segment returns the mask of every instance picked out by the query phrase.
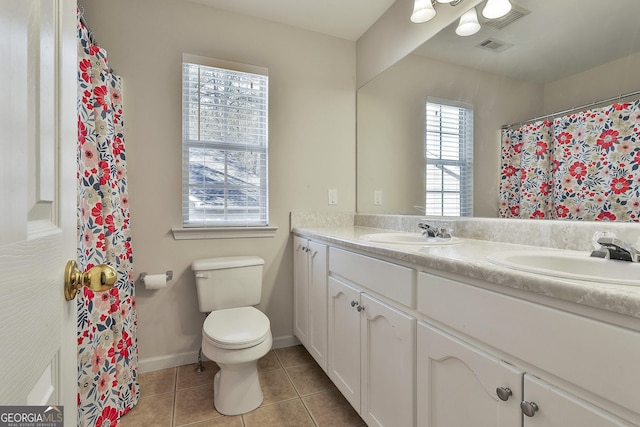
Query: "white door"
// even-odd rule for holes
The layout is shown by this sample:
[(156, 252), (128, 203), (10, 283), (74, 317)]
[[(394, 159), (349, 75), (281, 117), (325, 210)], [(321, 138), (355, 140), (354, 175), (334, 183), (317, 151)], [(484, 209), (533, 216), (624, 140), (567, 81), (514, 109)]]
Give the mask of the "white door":
[(584, 401), (569, 393), (543, 381), (531, 375), (526, 374), (524, 378), (524, 394), (523, 411), (526, 415), (524, 419), (524, 427), (618, 427), (636, 425), (624, 421), (607, 412)]
[(67, 259), (76, 259), (76, 142), (77, 138), (75, 2), (59, 0), (3, 0), (0, 4), (0, 135), (0, 358), (0, 405), (64, 405), (65, 426), (76, 426), (76, 367), (75, 322), (76, 310), (75, 301), (66, 302), (63, 293), (63, 275)]
[(308, 335), (309, 331), (309, 249), (308, 240), (297, 236), (293, 238), (294, 248), (294, 334), (307, 349), (309, 345)]
[(309, 341), (308, 350), (322, 369), (326, 372), (327, 368), (327, 330), (328, 326), (327, 319), (327, 259), (328, 247), (325, 245), (309, 241), (309, 255), (310, 259), (309, 284)]
[(329, 327), (328, 334), (328, 376), (353, 407), (360, 413), (360, 313), (357, 309), (360, 305), (360, 291), (345, 284), (329, 276), (328, 283), (328, 323)]
[(373, 298), (365, 293), (361, 297), (361, 416), (368, 426), (411, 427), (415, 425), (415, 407), (414, 403), (415, 389), (415, 349), (416, 319), (384, 303)]
[(476, 426), (499, 427), (516, 427), (521, 425), (522, 415), (519, 404), (522, 400), (522, 385), (523, 371), (448, 334), (425, 323), (419, 322), (417, 334), (417, 384), (418, 427), (459, 427)]

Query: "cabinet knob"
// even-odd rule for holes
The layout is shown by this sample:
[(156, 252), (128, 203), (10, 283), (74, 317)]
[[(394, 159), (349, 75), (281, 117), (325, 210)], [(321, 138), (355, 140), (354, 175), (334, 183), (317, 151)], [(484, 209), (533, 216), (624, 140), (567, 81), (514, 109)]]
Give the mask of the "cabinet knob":
[(500, 400), (504, 401), (508, 401), (508, 400), (513, 394), (511, 389), (507, 387), (500, 387), (496, 388), (496, 393)]
[(532, 418), (539, 409), (538, 405), (534, 402), (532, 402), (522, 401), (520, 405), (522, 411), (525, 415)]
[(361, 305), (358, 305), (357, 310), (359, 312), (361, 312), (365, 310), (365, 307)]
[(358, 303), (358, 302), (354, 300), (352, 301), (351, 301), (350, 305), (352, 306), (350, 307), (354, 307), (359, 304)]

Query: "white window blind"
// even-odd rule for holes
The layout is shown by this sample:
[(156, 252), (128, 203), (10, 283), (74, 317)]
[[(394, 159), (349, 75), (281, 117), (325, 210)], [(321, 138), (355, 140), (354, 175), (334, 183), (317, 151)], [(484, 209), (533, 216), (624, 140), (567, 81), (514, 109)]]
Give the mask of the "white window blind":
[(471, 216), (473, 207), (473, 110), (471, 105), (429, 98), (426, 104), (426, 136), (425, 147), (426, 169), (426, 214), (441, 216)]
[(182, 86), (183, 138), (183, 200), (182, 204), (183, 226), (205, 227), (210, 226), (268, 226), (268, 143), (268, 78), (266, 69), (253, 66), (209, 59), (185, 54), (183, 58)]

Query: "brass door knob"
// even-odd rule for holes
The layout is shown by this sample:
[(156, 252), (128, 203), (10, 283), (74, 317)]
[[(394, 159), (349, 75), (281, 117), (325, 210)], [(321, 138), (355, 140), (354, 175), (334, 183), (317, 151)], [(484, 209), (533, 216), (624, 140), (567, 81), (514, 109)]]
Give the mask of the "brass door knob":
[(77, 293), (83, 285), (94, 291), (99, 292), (105, 291), (111, 289), (117, 280), (117, 273), (115, 269), (105, 264), (101, 264), (93, 267), (88, 271), (83, 273), (79, 270), (76, 262), (69, 260), (66, 265), (64, 279), (64, 291), (66, 300), (69, 301), (74, 299)]

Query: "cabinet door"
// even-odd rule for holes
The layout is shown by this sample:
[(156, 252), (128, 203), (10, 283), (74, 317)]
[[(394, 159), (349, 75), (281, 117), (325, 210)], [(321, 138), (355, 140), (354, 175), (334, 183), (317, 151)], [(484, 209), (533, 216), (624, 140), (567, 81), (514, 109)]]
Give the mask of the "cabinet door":
[(416, 319), (384, 303), (373, 298), (365, 293), (361, 297), (362, 315), (361, 322), (361, 409), (360, 414), (368, 426), (409, 427), (415, 425), (415, 406), (414, 402), (415, 386), (415, 337)]
[(360, 313), (356, 310), (360, 302), (360, 292), (330, 276), (328, 280), (329, 287), (328, 300), (329, 304), (328, 315), (329, 322), (328, 339), (328, 376), (356, 410), (360, 409)]
[(307, 348), (309, 352), (324, 371), (326, 372), (327, 368), (327, 331), (328, 327), (327, 320), (327, 246), (319, 243), (310, 241), (308, 246), (310, 250), (309, 253), (309, 297), (308, 302), (309, 312), (308, 335), (308, 344)]
[(309, 309), (308, 305), (309, 295), (309, 271), (308, 240), (295, 236), (293, 240), (294, 246), (294, 334), (306, 348), (308, 346), (309, 318)]
[[(448, 334), (425, 323), (419, 322), (417, 336), (417, 378), (418, 426), (431, 427), (466, 427), (470, 426), (499, 427), (514, 427), (522, 425), (522, 414), (519, 406), (522, 399), (522, 371)], [(498, 388), (504, 388), (500, 391), (505, 402), (498, 397)], [(505, 393), (508, 388), (512, 394)]]
[(531, 417), (524, 415), (524, 427), (609, 427), (630, 426), (635, 425), (626, 422), (599, 408), (588, 403), (565, 391), (551, 385), (531, 375), (525, 375), (524, 386), (525, 404), (535, 403), (538, 409)]

